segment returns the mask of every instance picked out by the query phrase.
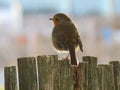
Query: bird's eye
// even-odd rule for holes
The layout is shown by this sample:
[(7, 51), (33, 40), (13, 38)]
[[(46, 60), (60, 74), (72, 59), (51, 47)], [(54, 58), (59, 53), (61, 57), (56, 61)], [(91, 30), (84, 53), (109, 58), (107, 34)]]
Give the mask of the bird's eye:
[(59, 21), (57, 20), (59, 19), (55, 18), (56, 21)]

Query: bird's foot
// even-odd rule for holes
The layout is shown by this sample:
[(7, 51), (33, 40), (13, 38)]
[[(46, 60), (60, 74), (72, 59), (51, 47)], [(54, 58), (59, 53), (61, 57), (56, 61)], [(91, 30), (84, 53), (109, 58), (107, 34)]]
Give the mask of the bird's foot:
[(61, 59), (63, 60), (69, 60), (69, 52), (68, 55), (64, 58)]
[(64, 60), (69, 60), (68, 57), (68, 56), (64, 58), (61, 59)]

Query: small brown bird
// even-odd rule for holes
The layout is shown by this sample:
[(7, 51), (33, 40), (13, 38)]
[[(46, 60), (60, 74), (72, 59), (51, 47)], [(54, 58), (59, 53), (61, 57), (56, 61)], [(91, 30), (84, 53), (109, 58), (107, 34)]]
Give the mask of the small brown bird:
[(72, 65), (77, 65), (76, 52), (79, 45), (80, 50), (83, 52), (83, 47), (80, 36), (75, 25), (72, 21), (66, 14), (62, 13), (57, 13), (59, 14), (54, 15), (52, 19), (51, 17), (50, 20), (52, 20), (54, 24), (54, 27), (52, 33), (52, 42), (55, 49), (60, 52), (65, 51), (69, 52), (67, 57), (64, 59), (68, 59), (69, 54), (70, 54), (71, 64)]

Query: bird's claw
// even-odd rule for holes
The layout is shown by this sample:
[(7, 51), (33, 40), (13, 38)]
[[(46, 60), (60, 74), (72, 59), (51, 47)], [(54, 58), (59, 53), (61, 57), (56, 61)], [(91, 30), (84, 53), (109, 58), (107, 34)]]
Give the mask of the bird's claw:
[(62, 60), (69, 60), (68, 57), (64, 57), (66, 58), (62, 58)]

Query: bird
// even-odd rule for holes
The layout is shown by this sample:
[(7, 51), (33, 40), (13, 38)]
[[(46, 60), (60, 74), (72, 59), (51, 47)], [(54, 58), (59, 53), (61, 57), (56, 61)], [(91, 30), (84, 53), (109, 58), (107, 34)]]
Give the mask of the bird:
[(76, 26), (70, 18), (69, 16), (64, 13), (59, 13), (55, 14), (52, 18), (49, 18), (49, 20), (52, 20), (54, 25), (52, 32), (52, 43), (55, 50), (61, 53), (66, 52), (68, 53), (67, 57), (63, 59), (69, 60), (68, 59), (68, 58), (70, 54), (70, 65), (75, 66), (77, 66), (77, 62), (76, 51), (78, 51), (78, 47), (81, 51), (82, 53), (83, 51), (83, 47), (80, 35)]

